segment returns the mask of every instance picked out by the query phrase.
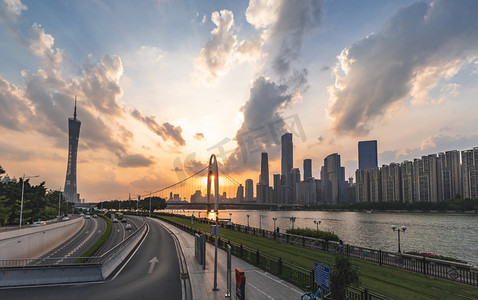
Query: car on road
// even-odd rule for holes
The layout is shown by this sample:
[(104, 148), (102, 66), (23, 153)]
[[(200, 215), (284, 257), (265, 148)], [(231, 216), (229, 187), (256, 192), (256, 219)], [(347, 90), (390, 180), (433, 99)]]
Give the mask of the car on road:
[(133, 228), (131, 224), (126, 224), (125, 229), (128, 230), (132, 230)]
[(86, 219), (90, 219), (90, 215), (86, 215), (85, 218)]
[(93, 218), (97, 218), (97, 215), (95, 214), (94, 213)]
[(62, 218), (61, 221), (66, 221), (70, 220), (70, 218), (66, 216)]
[(46, 222), (44, 221), (39, 221), (41, 220), (34, 222), (31, 226), (37, 227), (35, 226), (41, 226), (46, 225)]
[(80, 216), (84, 216), (84, 213), (81, 213)]
[(119, 222), (118, 219), (115, 218), (111, 221), (114, 223), (118, 223)]
[(123, 223), (127, 223), (127, 221), (124, 217), (121, 221)]

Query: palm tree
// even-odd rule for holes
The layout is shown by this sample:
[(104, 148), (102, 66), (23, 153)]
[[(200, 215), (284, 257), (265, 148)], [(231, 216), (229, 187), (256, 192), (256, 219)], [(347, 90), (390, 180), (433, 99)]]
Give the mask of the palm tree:
[(357, 285), (360, 283), (359, 274), (356, 266), (352, 264), (350, 259), (346, 256), (342, 255), (337, 255), (335, 258), (335, 264), (330, 274), (331, 290), (334, 299), (341, 300), (345, 299), (347, 286), (350, 285)]

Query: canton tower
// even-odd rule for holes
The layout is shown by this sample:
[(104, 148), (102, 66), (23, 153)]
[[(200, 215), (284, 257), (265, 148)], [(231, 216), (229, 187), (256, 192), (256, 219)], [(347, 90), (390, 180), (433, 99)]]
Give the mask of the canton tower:
[(76, 96), (75, 101), (74, 113), (73, 118), (68, 118), (69, 136), (69, 143), (68, 160), (66, 176), (64, 190), (64, 195), (67, 201), (77, 203), (79, 202), (79, 197), (77, 193), (77, 157), (79, 136), (81, 123), (77, 118), (76, 109)]

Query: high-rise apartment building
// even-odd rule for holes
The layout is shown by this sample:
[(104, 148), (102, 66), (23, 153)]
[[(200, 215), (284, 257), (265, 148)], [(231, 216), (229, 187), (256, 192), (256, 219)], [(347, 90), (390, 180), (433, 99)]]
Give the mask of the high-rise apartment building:
[(311, 159), (304, 159), (303, 163), (304, 177), (304, 181), (306, 181), (310, 178), (312, 177), (312, 163)]
[(453, 199), (458, 195), (462, 196), (462, 176), (460, 160), (460, 152), (455, 150), (453, 151), (448, 151), (444, 153), (438, 153), (437, 166), (438, 188), (438, 201)]
[(420, 159), (414, 159), (413, 166), (414, 197), (413, 200), (415, 202), (437, 202), (438, 198), (437, 179), (437, 156), (433, 154), (432, 155), (424, 156)]
[(359, 165), (359, 169), (364, 169), (378, 167), (377, 145), (377, 141), (376, 140), (372, 140), (370, 141), (360, 141), (358, 144), (358, 153)]
[(400, 165), (395, 163), (391, 163), (390, 165), (383, 165), (381, 169), (381, 177), (382, 197), (381, 201), (386, 202), (396, 202), (401, 201), (401, 192), (400, 169)]
[(478, 147), (474, 147), (473, 149), (467, 150), (461, 152), (462, 156), (462, 167), (463, 189), (463, 198), (474, 199), (478, 199)]
[(254, 199), (253, 195), (253, 180), (251, 179), (246, 179), (245, 184), (245, 201), (248, 203), (252, 203)]
[(414, 198), (414, 191), (413, 168), (413, 163), (410, 161), (405, 161), (400, 164), (401, 177), (402, 197), (402, 202), (407, 203), (412, 203)]
[(370, 201), (369, 192), (370, 185), (369, 180), (369, 169), (357, 169), (355, 174), (356, 180), (356, 201), (359, 202), (368, 202)]
[(81, 122), (77, 119), (76, 108), (76, 98), (75, 100), (74, 113), (73, 118), (68, 118), (69, 137), (69, 141), (68, 160), (66, 176), (64, 190), (64, 195), (67, 202), (79, 203), (79, 196), (77, 192), (77, 158), (79, 137)]
[(370, 201), (373, 202), (380, 202), (381, 200), (382, 193), (381, 178), (381, 173), (380, 168), (376, 167), (374, 168), (370, 168), (369, 171), (370, 191), (369, 190)]

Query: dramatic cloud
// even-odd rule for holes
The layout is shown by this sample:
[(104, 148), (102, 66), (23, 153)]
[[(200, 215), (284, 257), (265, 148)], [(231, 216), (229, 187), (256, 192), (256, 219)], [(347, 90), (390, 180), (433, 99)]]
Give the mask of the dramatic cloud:
[(272, 61), (271, 63), (274, 70), (283, 76), (291, 70), (291, 63), (298, 58), (304, 39), (311, 31), (320, 27), (322, 18), (322, 7), (325, 1), (310, 0), (304, 1), (275, 1), (251, 0), (246, 13), (247, 20), (258, 29), (265, 29), (265, 34), (267, 37), (267, 43), (271, 44), (271, 50), (273, 54), (271, 57)]
[(114, 56), (105, 55), (99, 63), (92, 65), (87, 65), (84, 70), (84, 76), (80, 83), (80, 87), (88, 103), (95, 108), (98, 112), (109, 115), (118, 115), (123, 113), (116, 100), (121, 97), (122, 91), (119, 82), (123, 73), (123, 68), (121, 60), (119, 56), (113, 55)]
[(196, 133), (193, 137), (194, 139), (199, 140), (203, 140), (204, 138), (204, 134), (202, 133)]
[(154, 116), (148, 117), (150, 116), (144, 116), (137, 110), (135, 110), (130, 113), (134, 118), (142, 122), (153, 132), (160, 136), (164, 141), (171, 140), (178, 146), (185, 146), (186, 142), (182, 136), (182, 128), (179, 126), (175, 126), (167, 122), (166, 122), (161, 125), (156, 122)]
[(254, 82), (250, 94), (250, 98), (241, 109), (244, 115), (244, 120), (241, 127), (237, 132), (234, 138), (239, 145), (232, 154), (228, 157), (227, 166), (234, 169), (234, 171), (238, 171), (244, 168), (256, 168), (260, 157), (260, 153), (266, 150), (272, 155), (277, 153), (269, 151), (278, 146), (277, 140), (284, 131), (285, 124), (280, 114), (293, 100), (293, 96), (289, 94), (285, 85), (278, 85), (270, 81), (263, 77), (259, 77)]
[(136, 155), (127, 155), (123, 157), (121, 157), (118, 165), (121, 167), (127, 168), (134, 167), (147, 167), (151, 166), (154, 162), (152, 160), (145, 157), (139, 154), (134, 154)]
[(228, 64), (231, 59), (237, 40), (236, 36), (233, 32), (234, 21), (233, 12), (226, 10), (222, 10), (219, 12), (213, 12), (211, 18), (213, 22), (217, 27), (211, 31), (211, 39), (207, 42), (205, 46), (201, 51), (199, 56), (195, 62), (197, 68), (207, 73), (208, 75), (208, 80), (214, 80), (221, 74), (226, 72)]
[[(418, 3), (401, 10), (391, 18), (380, 32), (371, 35), (343, 50), (338, 57), (339, 61), (335, 70), (336, 80), (335, 85), (329, 89), (331, 103), (327, 112), (333, 120), (332, 126), (337, 134), (365, 135), (372, 127), (376, 119), (382, 116), (395, 105), (409, 99), (416, 105), (430, 102), (429, 93), (442, 80), (449, 80), (466, 64), (471, 63), (478, 55), (478, 19), (476, 15), (478, 8), (478, 1), (447, 1), (437, 0), (429, 4)], [(450, 85), (452, 94), (454, 85)]]

